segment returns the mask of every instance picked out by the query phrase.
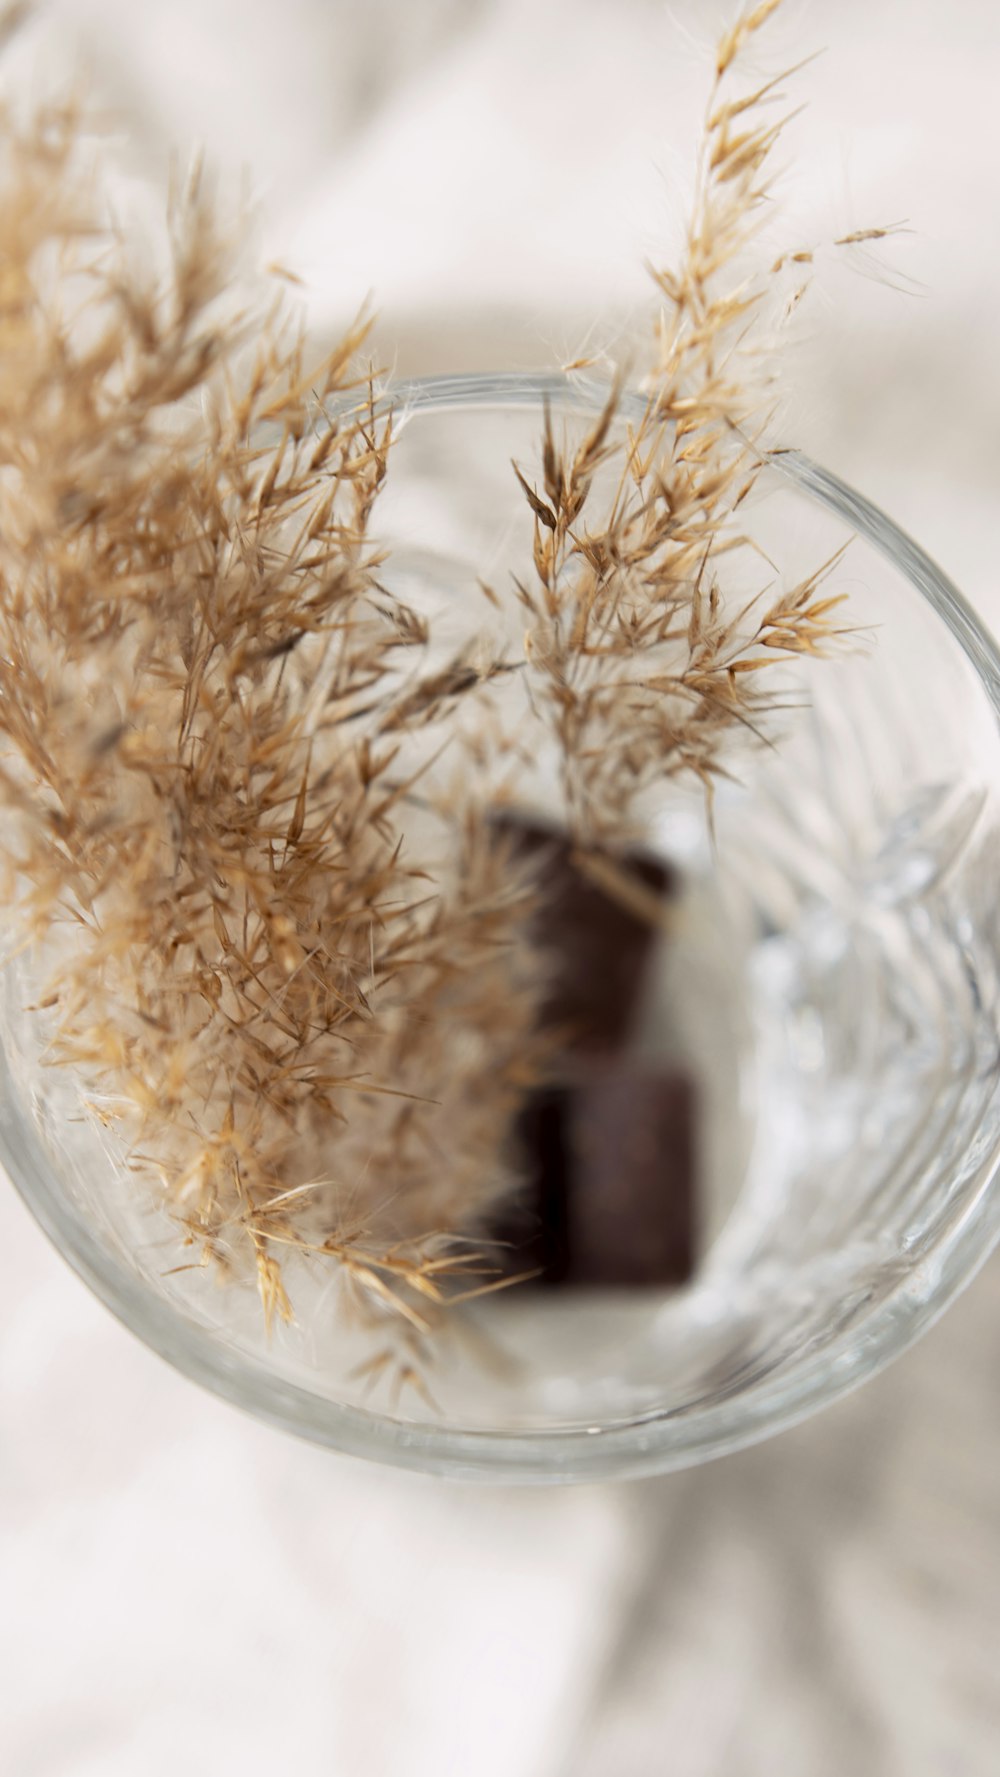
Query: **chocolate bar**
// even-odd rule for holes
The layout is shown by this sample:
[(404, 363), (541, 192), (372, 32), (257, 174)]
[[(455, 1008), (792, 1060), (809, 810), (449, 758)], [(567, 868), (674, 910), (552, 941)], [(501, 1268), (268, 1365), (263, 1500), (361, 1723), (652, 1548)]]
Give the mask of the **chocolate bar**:
[(590, 1061), (573, 1082), (537, 1092), (522, 1116), (519, 1134), (528, 1179), (522, 1196), (495, 1237), (503, 1241), (499, 1262), (507, 1274), (535, 1273), (540, 1283), (629, 1287), (679, 1284), (690, 1278), (695, 1260), (695, 1093), (690, 1076), (678, 1069), (648, 1069), (618, 1058)]
[(496, 823), (513, 841), (514, 854), (535, 862), (540, 893), (533, 932), (551, 973), (541, 1021), (561, 1039), (550, 1082), (532, 1095), (522, 1114), (516, 1136), (526, 1180), (521, 1196), (491, 1233), (505, 1274), (533, 1273), (542, 1284), (623, 1287), (679, 1285), (691, 1276), (695, 1260), (695, 1093), (692, 1079), (679, 1067), (642, 1064), (627, 1053), (656, 933), (656, 910), (676, 886), (670, 867), (647, 854), (633, 851), (606, 860), (623, 883), (633, 882), (654, 904), (638, 912), (582, 870), (569, 841), (539, 823), (504, 814)]
[(571, 1053), (602, 1053), (618, 1049), (624, 1042), (635, 1014), (637, 997), (656, 935), (655, 906), (670, 897), (674, 875), (666, 862), (637, 849), (603, 860), (650, 903), (651, 918), (641, 916), (587, 873), (587, 857), (579, 857), (569, 839), (535, 820), (504, 812), (494, 816), (494, 826), (511, 843), (515, 859), (529, 859), (535, 867), (539, 896), (532, 934), (552, 975), (540, 1017), (544, 1025), (561, 1033)]

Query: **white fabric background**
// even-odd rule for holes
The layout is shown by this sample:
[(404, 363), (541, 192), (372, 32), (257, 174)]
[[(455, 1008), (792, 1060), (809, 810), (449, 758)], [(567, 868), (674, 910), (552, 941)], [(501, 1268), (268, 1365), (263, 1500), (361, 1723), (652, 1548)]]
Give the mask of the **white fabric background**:
[[(0, 1765), (4, 1777), (165, 1777), (282, 1771), (349, 1777), (773, 1777), (993, 1777), (1000, 1738), (997, 1620), (1000, 1585), (1000, 1276), (995, 1259), (926, 1342), (857, 1396), (762, 1449), (662, 1482), (544, 1494), (451, 1488), (330, 1457), (260, 1428), (181, 1381), (125, 1334), (68, 1273), (9, 1189), (0, 1190)], [(642, 255), (669, 253), (680, 220), (711, 43), (730, 9), (713, 0), (362, 0), (63, 0), (44, 9), (17, 63), (23, 79), (86, 60), (97, 92), (120, 118), (131, 171), (158, 180), (171, 147), (201, 138), (224, 169), (248, 169), (262, 194), (265, 246), (306, 272), (317, 333), (332, 330), (370, 289), (380, 302), (382, 348), (405, 371), (557, 362), (606, 344), (643, 310)], [(990, 0), (798, 0), (780, 27), (792, 58), (825, 43), (826, 55), (799, 78), (810, 112), (797, 125), (786, 197), (790, 231), (809, 241), (905, 215), (912, 226), (887, 263), (925, 286), (916, 296), (835, 269), (814, 301), (785, 419), (788, 433), (883, 504), (946, 566), (987, 618), (1000, 626), (1000, 371), (995, 303), (1000, 279), (1000, 14)]]

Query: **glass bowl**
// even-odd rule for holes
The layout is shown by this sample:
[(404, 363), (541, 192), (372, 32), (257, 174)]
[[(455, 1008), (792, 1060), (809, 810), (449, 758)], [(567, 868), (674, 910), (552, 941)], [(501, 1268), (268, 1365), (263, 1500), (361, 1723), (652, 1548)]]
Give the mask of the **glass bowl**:
[[(929, 558), (866, 500), (796, 452), (770, 458), (745, 509), (748, 534), (789, 585), (851, 540), (830, 590), (846, 591), (864, 643), (836, 661), (808, 663), (793, 680), (778, 745), (757, 751), (719, 792), (710, 833), (700, 790), (673, 786), (651, 815), (649, 841), (677, 864), (683, 888), (657, 991), (670, 1010), (671, 1038), (700, 1080), (703, 1258), (691, 1285), (675, 1292), (589, 1295), (510, 1289), (461, 1312), (424, 1389), (383, 1400), (359, 1376), (364, 1351), (331, 1311), (330, 1280), (298, 1280), (299, 1325), (265, 1333), (254, 1297), (177, 1267), (177, 1236), (154, 1206), (138, 1203), (105, 1140), (80, 1119), (70, 1083), (38, 1065), (17, 968), (3, 972), (0, 1162), (57, 1249), (115, 1315), (177, 1369), (260, 1418), (332, 1448), (414, 1469), (499, 1481), (563, 1482), (649, 1474), (699, 1462), (766, 1437), (845, 1394), (914, 1342), (970, 1278), (1000, 1237), (1000, 1054), (997, 1019), (1000, 835), (1000, 663), (993, 642)], [(599, 412), (607, 391), (579, 377), (441, 377), (392, 389), (397, 437), (378, 527), (396, 583), (431, 615), (447, 649), (482, 620), (477, 581), (501, 588), (530, 560), (531, 518), (509, 466), (536, 462), (545, 409), (571, 430)]]

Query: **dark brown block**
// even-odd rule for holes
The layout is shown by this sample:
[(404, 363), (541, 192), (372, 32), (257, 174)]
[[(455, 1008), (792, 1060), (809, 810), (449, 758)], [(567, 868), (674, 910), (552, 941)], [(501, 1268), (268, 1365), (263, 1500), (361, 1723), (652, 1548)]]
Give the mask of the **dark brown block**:
[(581, 870), (570, 841), (545, 825), (512, 812), (494, 816), (495, 828), (510, 840), (515, 857), (528, 858), (537, 867), (540, 897), (532, 934), (551, 972), (550, 987), (541, 1014), (543, 1024), (562, 1033), (568, 1053), (599, 1053), (617, 1050), (626, 1040), (653, 944), (658, 935), (655, 913), (672, 891), (672, 872), (666, 863), (637, 849), (610, 857), (605, 861), (635, 885), (638, 896), (650, 898), (649, 918), (625, 905)]
[(682, 1284), (693, 1272), (696, 1239), (695, 1098), (691, 1077), (676, 1068), (643, 1065), (629, 1057), (628, 1047), (654, 945), (661, 933), (660, 913), (675, 884), (667, 864), (639, 850), (590, 858), (600, 876), (618, 873), (614, 886), (587, 874), (569, 839), (540, 823), (506, 811), (495, 816), (495, 827), (507, 838), (515, 858), (531, 860), (540, 888), (533, 935), (550, 975), (540, 1020), (558, 1042), (550, 1084), (532, 1094), (516, 1131), (525, 1180), (520, 1198), (492, 1231), (500, 1267), (508, 1276), (533, 1272), (542, 1284), (626, 1287)]
[(565, 1123), (573, 1190), (567, 1216), (567, 1282), (624, 1286), (677, 1284), (690, 1277), (694, 1260), (694, 1096), (690, 1080), (682, 1073), (639, 1072), (623, 1062), (596, 1070), (569, 1092)]
[(696, 1253), (696, 1097), (690, 1077), (680, 1071), (640, 1069), (621, 1059), (589, 1062), (578, 1069), (575, 1082), (539, 1092), (524, 1112), (519, 1133), (528, 1177), (523, 1197), (496, 1236), (506, 1242), (500, 1261), (508, 1275), (537, 1270), (542, 1284), (624, 1287), (676, 1285), (691, 1278)]

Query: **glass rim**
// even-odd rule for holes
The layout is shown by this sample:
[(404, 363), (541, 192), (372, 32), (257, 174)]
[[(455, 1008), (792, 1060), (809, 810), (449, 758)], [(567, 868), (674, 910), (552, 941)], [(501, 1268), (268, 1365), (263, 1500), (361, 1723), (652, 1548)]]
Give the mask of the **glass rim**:
[[(600, 1481), (648, 1476), (684, 1467), (749, 1446), (804, 1419), (876, 1374), (920, 1338), (972, 1278), (1000, 1240), (1000, 1152), (988, 1157), (968, 1208), (943, 1230), (931, 1253), (904, 1275), (869, 1314), (789, 1372), (781, 1370), (724, 1401), (648, 1413), (613, 1426), (494, 1431), (409, 1423), (333, 1401), (271, 1372), (259, 1359), (228, 1349), (146, 1285), (96, 1237), (83, 1213), (59, 1191), (38, 1138), (21, 1110), (5, 1058), (0, 1052), (0, 1161), (29, 1211), (68, 1264), (115, 1317), (176, 1370), (266, 1423), (343, 1453), (418, 1471), (498, 1484)], [(764, 463), (794, 489), (825, 507), (881, 553), (943, 621), (970, 663), (996, 717), (1000, 721), (1000, 654), (990, 632), (931, 558), (870, 501), (797, 450), (763, 455)], [(378, 387), (376, 406), (405, 424), (414, 413), (553, 405), (592, 413), (606, 402), (611, 385), (577, 374), (480, 373), (411, 379)], [(626, 390), (620, 410), (633, 418), (646, 409), (645, 396)]]

